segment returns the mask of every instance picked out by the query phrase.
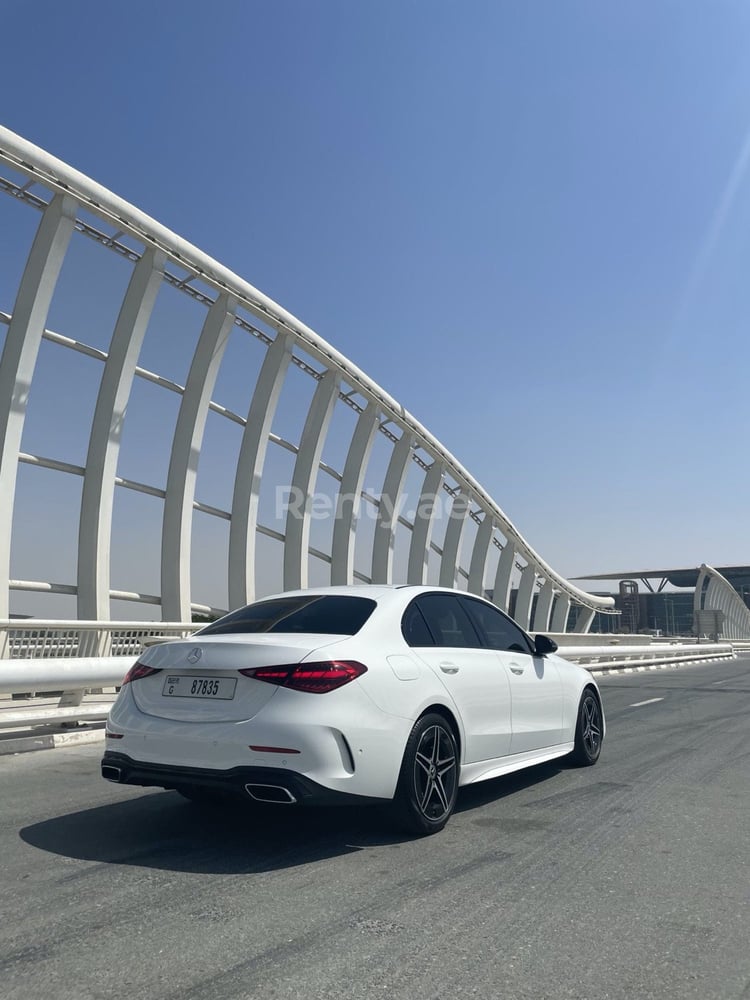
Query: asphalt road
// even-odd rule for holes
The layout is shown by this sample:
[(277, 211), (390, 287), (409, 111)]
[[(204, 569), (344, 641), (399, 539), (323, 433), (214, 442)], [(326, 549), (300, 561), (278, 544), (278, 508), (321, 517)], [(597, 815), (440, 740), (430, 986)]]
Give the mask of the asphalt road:
[(750, 659), (602, 678), (609, 733), (597, 767), (577, 770), (556, 763), (461, 791), (458, 811), (441, 835), (416, 841), (392, 834), (381, 817), (367, 810), (202, 813), (175, 793), (121, 788), (98, 778), (99, 747), (72, 748), (0, 758), (0, 995), (4, 1000), (120, 998), (131, 1000), (354, 1000), (377, 997), (416, 1000), (481, 997), (490, 1000), (750, 999)]

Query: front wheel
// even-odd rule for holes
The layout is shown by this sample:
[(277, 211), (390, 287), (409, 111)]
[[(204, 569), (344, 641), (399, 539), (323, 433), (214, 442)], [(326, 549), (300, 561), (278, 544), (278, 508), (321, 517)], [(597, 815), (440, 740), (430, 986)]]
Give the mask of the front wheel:
[(458, 788), (458, 754), (456, 742), (450, 726), (441, 715), (429, 714), (417, 720), (407, 742), (394, 801), (394, 807), (398, 823), (409, 832), (424, 835), (438, 832), (445, 826), (455, 806)]
[(603, 719), (601, 707), (597, 697), (591, 689), (586, 689), (583, 694), (579, 706), (575, 738), (575, 746), (569, 758), (571, 763), (581, 766), (590, 766), (596, 763), (601, 752), (603, 732)]

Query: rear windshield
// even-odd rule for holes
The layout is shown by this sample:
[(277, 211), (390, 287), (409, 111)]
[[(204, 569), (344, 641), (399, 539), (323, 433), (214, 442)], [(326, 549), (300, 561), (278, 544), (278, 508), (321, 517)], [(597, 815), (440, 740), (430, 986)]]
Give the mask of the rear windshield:
[(348, 635), (355, 635), (370, 616), (376, 605), (375, 601), (365, 597), (312, 595), (281, 598), (259, 602), (237, 610), (200, 630), (199, 635), (262, 633), (302, 633)]

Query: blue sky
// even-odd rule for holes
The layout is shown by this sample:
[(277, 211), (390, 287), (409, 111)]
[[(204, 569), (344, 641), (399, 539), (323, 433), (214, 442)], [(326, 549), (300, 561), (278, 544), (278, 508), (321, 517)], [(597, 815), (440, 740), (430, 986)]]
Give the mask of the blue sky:
[(275, 298), (365, 370), (434, 433), (491, 493), (539, 553), (564, 575), (652, 566), (750, 562), (747, 522), (750, 479), (744, 446), (748, 373), (750, 181), (744, 168), (750, 153), (750, 6), (740, 0), (599, 2), (254, 2), (68, 3), (36, 3), (32, 22), (23, 5), (5, 5), (0, 121), (143, 209)]

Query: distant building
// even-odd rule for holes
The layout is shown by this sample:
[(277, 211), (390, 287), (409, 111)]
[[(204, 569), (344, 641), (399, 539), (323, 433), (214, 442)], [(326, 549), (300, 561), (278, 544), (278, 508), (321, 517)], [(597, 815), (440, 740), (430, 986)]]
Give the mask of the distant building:
[[(621, 615), (617, 619), (597, 613), (591, 628), (592, 632), (654, 633), (670, 636), (689, 636), (694, 634), (694, 593), (700, 570), (696, 568), (638, 571), (619, 573), (597, 574), (577, 579), (620, 581), (619, 591), (611, 594)], [(733, 587), (745, 605), (750, 609), (750, 566), (715, 567)], [(667, 584), (682, 590), (664, 590)], [(639, 582), (643, 584), (644, 590), (639, 589)]]

